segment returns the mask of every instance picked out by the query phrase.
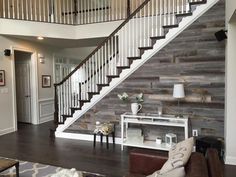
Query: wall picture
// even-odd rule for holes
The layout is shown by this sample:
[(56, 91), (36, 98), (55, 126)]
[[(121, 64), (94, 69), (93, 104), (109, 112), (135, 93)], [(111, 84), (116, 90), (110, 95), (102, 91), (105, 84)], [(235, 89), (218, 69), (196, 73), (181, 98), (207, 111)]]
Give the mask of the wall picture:
[(51, 86), (51, 76), (49, 75), (42, 75), (42, 88), (50, 88)]
[(0, 70), (0, 86), (5, 86), (5, 71), (4, 70)]

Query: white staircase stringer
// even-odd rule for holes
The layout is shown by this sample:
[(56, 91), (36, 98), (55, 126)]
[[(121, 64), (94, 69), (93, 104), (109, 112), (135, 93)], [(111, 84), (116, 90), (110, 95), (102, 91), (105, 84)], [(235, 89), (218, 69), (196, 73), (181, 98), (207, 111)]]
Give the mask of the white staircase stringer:
[[(57, 137), (65, 137), (62, 135), (66, 134), (63, 131), (65, 130), (83, 115), (102, 99), (116, 87), (132, 74), (134, 72), (139, 68), (147, 61), (151, 58), (171, 41), (175, 38), (188, 27), (196, 20), (206, 12), (220, 0), (207, 0), (207, 4), (198, 5), (196, 9), (192, 14), (191, 16), (185, 17), (182, 20), (177, 28), (170, 29), (165, 38), (165, 39), (158, 40), (158, 41), (153, 47), (153, 49), (145, 51), (146, 52), (142, 55), (141, 59), (133, 61), (132, 66), (131, 64), (130, 69), (126, 69), (122, 71), (119, 78), (116, 78), (111, 81), (109, 86), (105, 87), (101, 90), (100, 94), (95, 96), (91, 99), (91, 102), (85, 104), (80, 111), (76, 111), (73, 116), (73, 118), (68, 118), (65, 122), (64, 124), (58, 126), (56, 130), (55, 135)], [(59, 136), (61, 132), (62, 136)]]

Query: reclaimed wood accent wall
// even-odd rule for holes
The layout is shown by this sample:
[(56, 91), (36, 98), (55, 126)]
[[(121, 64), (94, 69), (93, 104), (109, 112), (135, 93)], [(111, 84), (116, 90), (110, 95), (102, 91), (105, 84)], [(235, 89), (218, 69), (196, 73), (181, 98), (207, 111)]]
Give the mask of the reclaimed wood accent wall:
[[(140, 93), (144, 93), (144, 98), (143, 107), (141, 111), (145, 113), (157, 113), (158, 106), (162, 105), (164, 114), (176, 114), (178, 111), (177, 101), (172, 97), (173, 87), (174, 83), (184, 83), (186, 98), (180, 102), (180, 113), (190, 116), (190, 129), (198, 129), (200, 135), (210, 135), (224, 137), (224, 124), (225, 86), (225, 41), (219, 42), (215, 38), (214, 33), (225, 27), (225, 12), (224, 1), (221, 1), (212, 8), (195, 22), (175, 39), (171, 42), (109, 94), (80, 119), (67, 129), (67, 131), (74, 132), (81, 130), (88, 130), (93, 129), (96, 121), (106, 122), (107, 121), (120, 121), (120, 114), (126, 112), (130, 112), (130, 103), (124, 103), (118, 99), (117, 94), (127, 93), (133, 97)], [(162, 138), (165, 133), (170, 132), (176, 133), (181, 137), (180, 130), (171, 130), (167, 127), (160, 127), (160, 130), (153, 127), (144, 127), (146, 130), (146, 136), (152, 139), (158, 134), (157, 131), (162, 132)], [(119, 136), (119, 126), (117, 126), (117, 136)]]

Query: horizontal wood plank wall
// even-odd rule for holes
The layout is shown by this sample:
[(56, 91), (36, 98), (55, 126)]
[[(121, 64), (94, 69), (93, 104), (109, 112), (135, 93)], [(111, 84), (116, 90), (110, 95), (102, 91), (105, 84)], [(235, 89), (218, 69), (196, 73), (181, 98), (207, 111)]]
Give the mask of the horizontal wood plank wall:
[[(175, 114), (178, 110), (177, 101), (172, 98), (173, 85), (177, 82), (185, 82), (186, 99), (180, 103), (181, 113), (189, 115), (191, 124), (191, 128), (199, 130), (201, 135), (210, 135), (224, 137), (224, 132), (225, 76), (225, 43), (216, 41), (214, 34), (217, 30), (224, 29), (225, 14), (224, 1), (221, 1), (211, 9), (158, 53), (138, 70), (110, 93), (79, 120), (66, 130), (74, 133), (80, 130), (88, 130), (93, 129), (96, 121), (120, 121), (120, 114), (130, 111), (130, 104), (125, 104), (117, 98), (117, 94), (126, 92), (130, 95), (136, 95), (141, 92), (144, 93), (145, 102), (143, 104), (142, 112), (149, 113), (157, 113), (158, 105), (162, 104), (164, 113), (171, 114)], [(179, 137), (183, 137), (181, 129), (171, 130), (167, 127), (158, 129), (151, 127), (144, 127), (146, 135), (148, 139), (154, 139), (159, 133), (162, 137), (166, 132), (176, 132)], [(117, 126), (118, 137), (120, 135), (119, 126)]]

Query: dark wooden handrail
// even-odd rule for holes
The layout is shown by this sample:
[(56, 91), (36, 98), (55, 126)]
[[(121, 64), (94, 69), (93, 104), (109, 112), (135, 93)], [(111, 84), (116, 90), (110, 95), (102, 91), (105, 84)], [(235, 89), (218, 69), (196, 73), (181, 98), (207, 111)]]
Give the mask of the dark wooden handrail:
[(64, 78), (61, 82), (57, 83), (54, 84), (55, 87), (61, 85), (65, 82), (87, 61), (105, 44), (117, 33), (120, 29), (128, 23), (130, 19), (132, 19), (146, 4), (151, 0), (146, 0), (131, 14), (130, 14), (128, 18), (112, 32), (106, 39), (99, 44), (97, 48), (86, 57), (79, 65)]

